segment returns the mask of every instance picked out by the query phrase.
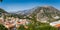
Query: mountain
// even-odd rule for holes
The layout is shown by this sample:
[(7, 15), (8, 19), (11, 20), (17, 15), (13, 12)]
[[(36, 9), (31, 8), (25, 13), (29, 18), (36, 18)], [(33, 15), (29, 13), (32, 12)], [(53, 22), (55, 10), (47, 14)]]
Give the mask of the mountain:
[(0, 8), (0, 12), (3, 13), (7, 13), (4, 9)]
[(24, 15), (28, 15), (34, 12), (32, 11), (35, 11), (36, 7), (34, 8), (22, 11), (20, 11), (14, 12), (17, 14)]
[(57, 9), (51, 6), (41, 6), (43, 7), (39, 7), (35, 8), (35, 12), (34, 10), (31, 14), (27, 15), (30, 17), (35, 16), (37, 20), (38, 21), (43, 22), (47, 22), (47, 21), (51, 22), (55, 21), (60, 20), (60, 11)]
[(19, 11), (14, 14), (23, 15), (26, 17), (28, 17), (32, 19), (34, 18), (38, 21), (43, 22), (51, 22), (60, 20), (60, 11), (57, 9), (51, 6), (40, 6), (30, 9), (22, 11)]
[(21, 14), (27, 16), (25, 17), (33, 18), (34, 15), (36, 19), (36, 20), (42, 22), (51, 22), (60, 20), (60, 11), (57, 9), (51, 6), (40, 6), (42, 7), (39, 6), (28, 10), (23, 11), (19, 11), (18, 14)]
[(15, 12), (17, 13), (15, 14), (23, 15), (28, 11), (26, 10), (22, 11)]

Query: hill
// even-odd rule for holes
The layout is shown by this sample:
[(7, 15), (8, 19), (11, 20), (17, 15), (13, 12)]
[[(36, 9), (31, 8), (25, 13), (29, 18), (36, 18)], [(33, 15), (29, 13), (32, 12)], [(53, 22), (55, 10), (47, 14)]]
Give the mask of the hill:
[[(37, 21), (44, 22), (51, 22), (60, 20), (60, 11), (57, 9), (51, 6), (43, 6), (35, 8), (34, 7), (34, 12), (32, 8), (33, 13), (32, 11), (32, 13), (30, 12), (31, 13), (26, 16), (31, 17), (33, 18), (33, 15), (35, 17)], [(28, 12), (27, 11), (27, 13), (28, 13)]]
[(0, 8), (0, 12), (3, 13), (7, 13), (4, 9)]

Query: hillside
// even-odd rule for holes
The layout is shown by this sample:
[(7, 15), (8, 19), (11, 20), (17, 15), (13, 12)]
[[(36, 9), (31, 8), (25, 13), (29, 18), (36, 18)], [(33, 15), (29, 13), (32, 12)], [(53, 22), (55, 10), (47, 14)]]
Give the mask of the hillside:
[(51, 22), (60, 20), (60, 11), (57, 9), (51, 6), (44, 6), (40, 7), (34, 8), (35, 10), (27, 16), (34, 18), (31, 16), (35, 16), (36, 20), (42, 22), (48, 22), (46, 21)]
[(3, 13), (7, 13), (4, 9), (0, 8), (0, 12)]

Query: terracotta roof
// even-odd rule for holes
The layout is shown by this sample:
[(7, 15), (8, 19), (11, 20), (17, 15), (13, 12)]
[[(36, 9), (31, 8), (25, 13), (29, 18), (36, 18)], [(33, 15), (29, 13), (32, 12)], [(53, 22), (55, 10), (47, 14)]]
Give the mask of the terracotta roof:
[(60, 24), (57, 24), (54, 26), (59, 27), (60, 27)]
[(5, 27), (9, 28), (15, 26), (12, 24), (6, 24)]

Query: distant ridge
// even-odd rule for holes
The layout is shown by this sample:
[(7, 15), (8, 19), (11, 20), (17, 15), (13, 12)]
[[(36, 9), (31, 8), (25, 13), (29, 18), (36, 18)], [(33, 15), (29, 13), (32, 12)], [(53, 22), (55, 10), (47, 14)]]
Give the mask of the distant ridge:
[(9, 13), (4, 10), (4, 9), (0, 8), (0, 12), (3, 13)]

